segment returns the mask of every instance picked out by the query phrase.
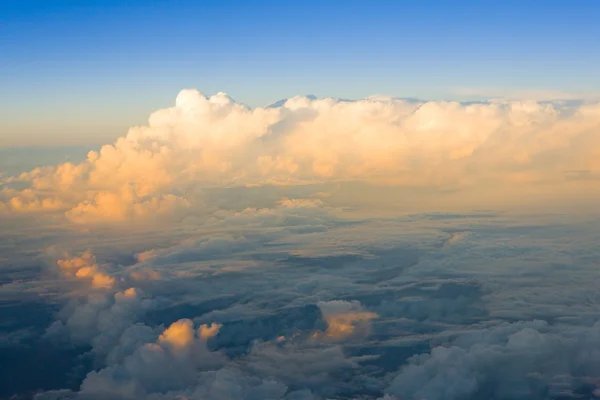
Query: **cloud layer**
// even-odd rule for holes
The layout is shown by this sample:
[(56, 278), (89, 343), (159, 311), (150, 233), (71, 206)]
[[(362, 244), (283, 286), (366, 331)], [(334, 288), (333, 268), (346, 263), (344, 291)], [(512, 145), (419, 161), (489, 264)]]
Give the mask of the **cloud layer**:
[[(584, 193), (591, 204), (597, 199), (600, 107), (594, 103), (527, 102), (449, 103), (377, 98), (354, 101), (297, 97), (263, 108), (249, 109), (221, 93), (208, 98), (195, 91), (182, 91), (175, 106), (152, 114), (148, 126), (132, 128), (127, 136), (90, 154), (85, 161), (38, 168), (2, 181), (0, 247), (0, 377), (0, 397), (91, 400), (110, 399), (172, 400), (176, 399), (287, 400), (366, 399), (374, 400), (589, 399), (600, 397), (599, 328), (597, 285), (600, 236), (597, 213), (541, 213), (558, 200), (572, 201)], [(505, 211), (508, 201), (535, 205), (536, 213)], [(414, 213), (411, 204), (434, 211)]]

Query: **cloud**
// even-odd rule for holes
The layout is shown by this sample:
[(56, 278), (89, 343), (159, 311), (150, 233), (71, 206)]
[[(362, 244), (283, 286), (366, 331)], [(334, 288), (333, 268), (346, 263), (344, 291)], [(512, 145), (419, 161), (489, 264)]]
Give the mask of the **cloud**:
[(136, 258), (146, 264), (154, 265), (169, 264), (179, 264), (189, 262), (214, 259), (216, 257), (225, 255), (229, 256), (232, 252), (239, 252), (248, 248), (252, 248), (257, 245), (242, 236), (223, 235), (195, 240), (191, 239), (185, 240), (175, 246), (168, 248), (148, 250), (137, 255)]
[(420, 102), (381, 98), (372, 98), (356, 101), (294, 97), (276, 107), (251, 109), (236, 103), (224, 93), (206, 97), (196, 90), (184, 90), (178, 95), (174, 107), (157, 111), (150, 116), (148, 126), (131, 128), (127, 135), (89, 154), (85, 161), (35, 169), (3, 181), (1, 208), (5, 214), (37, 212), (60, 213), (76, 224), (98, 224), (152, 221), (207, 206), (198, 191), (204, 188), (274, 184), (293, 185), (312, 183), (355, 181), (409, 188), (415, 187), (485, 192), (494, 189), (494, 194), (506, 196), (514, 185), (537, 185), (537, 195), (546, 195), (548, 190), (558, 195), (561, 187), (580, 190), (582, 184), (566, 178), (566, 171), (585, 171), (585, 187), (597, 194), (595, 179), (600, 172), (597, 149), (600, 144), (595, 132), (600, 121), (600, 106), (594, 103), (575, 105), (548, 102), (522, 101), (469, 104), (450, 102)]
[(99, 371), (89, 373), (81, 385), (81, 394), (91, 394), (96, 396), (144, 398), (151, 393), (164, 393), (172, 390), (183, 389), (193, 386), (196, 381), (198, 372), (204, 369), (208, 370), (222, 363), (220, 354), (209, 352), (206, 347), (206, 340), (212, 336), (201, 336), (201, 327), (197, 336), (194, 330), (192, 321), (183, 319), (172, 323), (158, 338), (155, 342), (144, 343), (131, 354), (124, 358), (121, 363), (113, 364)]
[(169, 345), (175, 349), (180, 349), (188, 347), (192, 343), (194, 339), (193, 322), (189, 320), (181, 320), (174, 323), (160, 335), (159, 342), (164, 343)]
[(386, 392), (398, 399), (442, 399), (447, 400), (469, 398), (526, 398), (530, 399), (555, 398), (577, 398), (591, 395), (597, 388), (594, 378), (600, 370), (600, 363), (585, 356), (598, 342), (598, 323), (589, 329), (557, 332), (543, 321), (533, 321), (510, 324), (503, 324), (487, 330), (476, 330), (458, 336), (448, 345), (434, 347), (431, 352), (413, 356), (391, 383)]
[(111, 221), (120, 222), (130, 220), (151, 219), (160, 216), (173, 214), (178, 210), (189, 206), (188, 200), (169, 194), (146, 198), (142, 198), (129, 186), (127, 186), (113, 192), (107, 191), (98, 192), (89, 200), (83, 201), (65, 213), (66, 217), (76, 223), (84, 224), (89, 223), (101, 223), (107, 221)]
[[(58, 315), (59, 319), (50, 326), (47, 331), (47, 337), (56, 338), (68, 337), (75, 346), (90, 345), (98, 357), (111, 357), (110, 353), (118, 346), (124, 332), (133, 327), (139, 317), (153, 305), (153, 301), (145, 298), (139, 289), (129, 288), (123, 291), (114, 293), (94, 293), (82, 298), (74, 298)], [(128, 333), (145, 333), (138, 329), (134, 329)]]
[[(529, 216), (491, 213), (404, 215), (394, 218), (343, 219), (341, 210), (327, 206), (326, 197), (272, 197), (270, 204), (214, 211), (209, 218), (180, 221), (151, 230), (135, 232), (117, 230), (51, 233), (52, 240), (73, 245), (72, 256), (59, 255), (51, 281), (10, 282), (1, 289), (24, 292), (34, 287), (41, 293), (59, 293), (51, 301), (65, 303), (45, 337), (75, 351), (79, 374), (74, 380), (49, 387), (75, 389), (42, 393), (37, 398), (174, 400), (178, 399), (325, 399), (329, 398), (436, 399), (524, 398), (536, 399), (592, 398), (600, 368), (595, 350), (599, 345), (595, 293), (598, 232), (595, 219), (578, 223), (555, 216)], [(91, 265), (116, 279), (111, 288), (93, 288), (90, 278), (77, 279), (76, 272)], [(0, 245), (38, 246), (50, 240), (42, 237), (10, 237)], [(318, 231), (292, 230), (316, 225), (326, 228)]]
[(350, 302), (337, 300), (339, 301), (319, 302), (318, 305), (323, 314), (323, 317), (327, 324), (327, 330), (324, 332), (316, 332), (313, 337), (337, 341), (357, 336), (366, 335), (370, 332), (370, 321), (379, 317), (376, 313), (365, 311), (359, 302), (355, 301)]
[(91, 286), (95, 288), (103, 288), (107, 289), (112, 288), (115, 284), (115, 279), (104, 272), (101, 269), (97, 264), (94, 256), (88, 249), (81, 257), (67, 258), (56, 261), (62, 273), (70, 277), (75, 277), (78, 279), (90, 281)]
[(226, 367), (227, 359), (219, 352), (210, 352), (207, 347), (207, 341), (218, 335), (220, 324), (202, 325), (195, 331), (192, 320), (182, 319), (173, 323), (155, 339), (137, 345), (130, 354), (100, 370), (90, 372), (83, 381), (79, 392), (63, 391), (51, 391), (37, 395), (37, 400), (59, 398), (96, 399), (108, 398), (121, 399), (147, 399), (151, 400), (180, 398), (195, 399), (232, 399), (237, 400), (256, 399), (315, 399), (309, 389), (292, 390), (283, 382), (306, 381), (303, 386), (321, 386), (323, 382), (329, 379), (326, 375), (340, 369), (355, 368), (356, 364), (346, 359), (339, 348), (331, 349), (305, 349), (290, 345), (279, 346), (266, 343), (256, 344), (248, 358), (238, 365), (231, 363)]
[(199, 337), (205, 340), (206, 340), (217, 335), (219, 331), (222, 326), (221, 324), (211, 323), (210, 325), (206, 324), (202, 324), (199, 329), (198, 332)]
[(468, 232), (454, 232), (452, 233), (451, 233), (449, 238), (444, 242), (443, 246), (448, 246), (455, 245), (461, 242), (465, 239), (468, 238)]
[(334, 396), (345, 388), (349, 388), (353, 386), (348, 380), (359, 367), (358, 361), (346, 356), (341, 346), (330, 346), (324, 347), (307, 344), (293, 338), (275, 343), (271, 342), (263, 343), (256, 343), (245, 360), (244, 367), (251, 376), (264, 376), (273, 378), (291, 387), (307, 388), (319, 398)]

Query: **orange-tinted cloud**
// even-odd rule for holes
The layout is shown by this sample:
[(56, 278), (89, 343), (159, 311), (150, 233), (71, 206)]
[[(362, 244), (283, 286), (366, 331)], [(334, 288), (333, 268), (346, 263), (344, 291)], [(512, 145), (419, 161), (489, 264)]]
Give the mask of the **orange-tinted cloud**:
[(513, 186), (545, 185), (543, 190), (558, 193), (575, 181), (585, 181), (586, 190), (597, 193), (600, 174), (600, 103), (569, 106), (559, 103), (527, 101), (500, 101), (476, 104), (463, 104), (455, 102), (416, 102), (383, 98), (370, 98), (354, 102), (298, 97), (287, 100), (281, 107), (252, 109), (236, 103), (223, 92), (207, 98), (196, 90), (185, 90), (178, 94), (175, 106), (157, 111), (150, 116), (148, 126), (131, 128), (126, 136), (89, 154), (83, 163), (40, 168), (5, 180), (0, 196), (0, 209), (3, 213), (60, 212), (74, 223), (89, 224), (152, 220), (201, 205), (189, 187), (277, 184), (286, 185), (321, 182), (358, 181), (382, 185), (460, 190), (466, 188), (493, 188), (503, 193), (515, 190)]

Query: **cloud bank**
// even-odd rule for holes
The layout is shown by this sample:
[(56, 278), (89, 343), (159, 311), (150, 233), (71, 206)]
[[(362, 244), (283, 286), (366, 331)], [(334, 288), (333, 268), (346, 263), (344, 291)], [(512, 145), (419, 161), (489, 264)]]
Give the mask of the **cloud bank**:
[(1, 192), (0, 211), (10, 214), (40, 212), (57, 213), (78, 224), (152, 220), (208, 206), (199, 192), (204, 188), (264, 185), (294, 185), (353, 181), (404, 188), (426, 188), (439, 191), (492, 192), (506, 199), (527, 188), (529, 194), (561, 196), (566, 190), (598, 194), (600, 134), (600, 105), (596, 103), (535, 102), (499, 101), (487, 103), (420, 102), (386, 98), (373, 98), (357, 101), (295, 97), (271, 107), (250, 109), (221, 92), (209, 97), (195, 90), (183, 90), (177, 97), (175, 106), (154, 112), (150, 117), (148, 126), (135, 127), (114, 143), (103, 146), (99, 152), (91, 151), (83, 163), (38, 168), (4, 180)]

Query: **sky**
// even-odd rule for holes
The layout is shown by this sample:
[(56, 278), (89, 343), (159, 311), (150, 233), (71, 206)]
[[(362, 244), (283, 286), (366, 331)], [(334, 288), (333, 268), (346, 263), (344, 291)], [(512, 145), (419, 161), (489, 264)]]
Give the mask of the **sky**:
[(491, 97), (588, 97), (600, 93), (599, 54), (596, 43), (600, 30), (596, 22), (600, 16), (600, 7), (596, 1), (495, 2), (447, 1), (306, 1), (301, 4), (277, 1), (199, 1), (112, 0), (66, 1), (3, 0), (0, 5), (0, 88), (0, 146), (49, 146), (98, 145), (124, 134), (129, 126), (145, 124), (150, 110), (168, 106), (182, 88), (196, 88), (209, 95), (223, 90), (245, 105), (262, 106), (296, 94), (358, 99), (377, 94), (427, 99), (479, 100)]
[(600, 107), (597, 44), (598, 2), (354, 2), (293, 2), (173, 1), (0, 1), (0, 400), (568, 400), (600, 399), (600, 246)]

